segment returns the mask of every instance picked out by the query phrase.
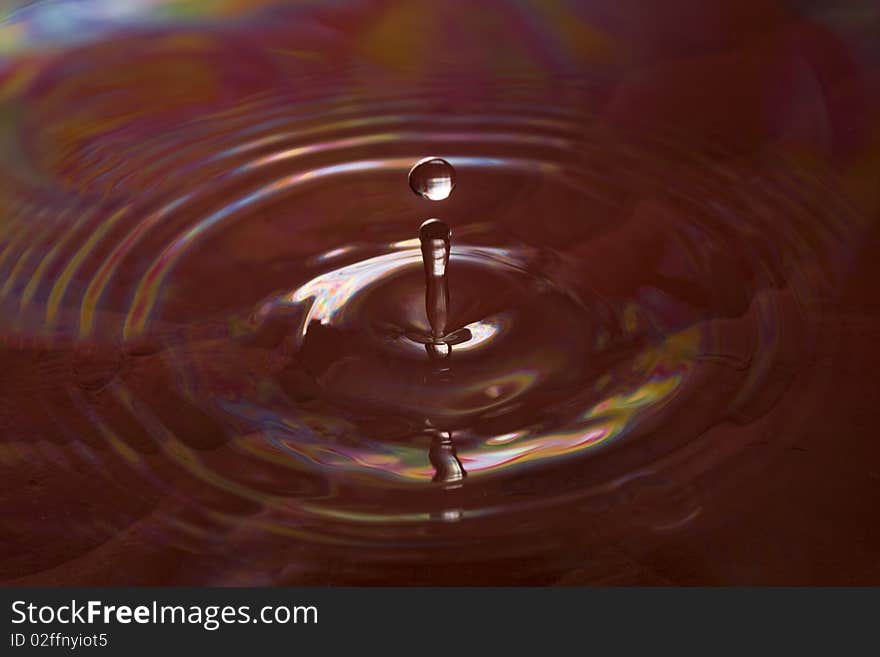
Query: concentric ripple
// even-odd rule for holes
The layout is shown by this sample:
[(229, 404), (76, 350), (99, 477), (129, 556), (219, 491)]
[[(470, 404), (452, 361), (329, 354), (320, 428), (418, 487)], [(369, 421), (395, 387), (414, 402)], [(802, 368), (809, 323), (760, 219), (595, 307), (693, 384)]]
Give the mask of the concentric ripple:
[[(798, 401), (796, 381), (808, 377), (814, 314), (847, 258), (860, 224), (823, 168), (786, 159), (772, 150), (745, 156), (671, 132), (636, 138), (620, 134), (575, 103), (544, 106), (525, 84), (515, 102), (500, 94), (445, 108), (442, 95), (333, 97), (303, 102), (282, 94), (261, 93), (154, 133), (148, 115), (114, 131), (82, 119), (75, 129), (55, 115), (55, 142), (39, 144), (0, 186), (7, 214), (0, 228), (2, 330), (13, 376), (3, 381), (4, 463), (55, 461), (120, 482), (144, 502), (150, 538), (200, 552), (235, 544), (269, 568), (276, 541), (291, 539), (309, 546), (361, 546), (363, 559), (424, 559), (452, 544), (466, 544), (489, 560), (529, 551), (511, 537), (552, 531), (564, 518), (601, 535), (625, 532), (644, 521), (625, 502), (645, 492), (663, 508), (649, 517), (656, 526), (681, 527), (699, 514), (699, 496), (683, 495), (748, 446), (735, 436), (722, 444), (703, 439), (712, 428), (752, 422)], [(469, 329), (469, 339), (452, 347), (450, 378), (437, 381), (423, 345), (410, 337), (428, 331), (417, 227), (429, 216), (441, 216), (453, 229), (450, 327)], [(429, 204), (407, 188), (407, 171), (429, 154), (445, 158), (457, 171), (455, 195)], [(468, 477), (455, 491), (437, 485), (432, 450), (440, 434), (449, 439)], [(316, 554), (304, 547), (296, 566), (307, 572)], [(26, 129), (28, 120), (19, 116), (10, 135)]]

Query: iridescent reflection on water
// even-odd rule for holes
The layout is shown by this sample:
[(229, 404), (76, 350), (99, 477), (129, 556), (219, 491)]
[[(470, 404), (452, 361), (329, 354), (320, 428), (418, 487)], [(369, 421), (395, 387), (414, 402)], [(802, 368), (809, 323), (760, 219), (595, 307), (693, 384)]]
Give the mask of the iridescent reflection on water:
[[(643, 14), (608, 3), (509, 3), (495, 8), (412, 3), (196, 3), (151, 1), (106, 14), (101, 3), (48, 2), (21, 8), (0, 25), (0, 141), (5, 174), (0, 183), (0, 324), (5, 372), (0, 388), (0, 462), (12, 481), (3, 508), (48, 509), (45, 516), (17, 518), (2, 577), (47, 576), (83, 582), (106, 579), (93, 564), (104, 558), (144, 562), (134, 580), (188, 583), (407, 582), (413, 581), (546, 582), (698, 524), (715, 499), (732, 499), (814, 420), (827, 384), (820, 367), (831, 306), (870, 225), (850, 174), (864, 151), (868, 117), (839, 33), (790, 9), (756, 1), (754, 19), (724, 10), (706, 35), (683, 35), (668, 19), (652, 16), (653, 38), (640, 40), (627, 19)], [(431, 345), (418, 226), (435, 215), (453, 227), (446, 334), (456, 333), (440, 377)], [(699, 25), (701, 3), (680, 1), (669, 10)], [(409, 172), (424, 157), (443, 157), (433, 172)], [(758, 21), (759, 37), (737, 40), (749, 20)]]

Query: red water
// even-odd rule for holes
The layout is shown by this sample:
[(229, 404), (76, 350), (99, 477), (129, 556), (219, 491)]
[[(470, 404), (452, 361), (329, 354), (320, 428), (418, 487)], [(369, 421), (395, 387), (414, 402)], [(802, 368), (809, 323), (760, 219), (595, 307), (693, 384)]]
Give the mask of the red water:
[[(526, 15), (511, 5), (490, 11), (462, 4), (373, 3), (224, 24), (128, 30), (41, 60), (9, 97), (3, 123), (2, 336), (0, 391), (0, 579), (17, 584), (872, 584), (880, 582), (880, 470), (876, 431), (878, 188), (876, 13), (816, 13), (768, 3), (699, 3), (679, 0), (662, 12), (628, 3), (588, 3)], [(436, 216), (452, 227), (446, 328), (431, 331), (418, 226)], [(406, 175), (416, 160), (440, 156), (455, 166), (456, 187), (448, 199), (432, 202), (411, 193)], [(421, 336), (466, 330), (440, 357)]]

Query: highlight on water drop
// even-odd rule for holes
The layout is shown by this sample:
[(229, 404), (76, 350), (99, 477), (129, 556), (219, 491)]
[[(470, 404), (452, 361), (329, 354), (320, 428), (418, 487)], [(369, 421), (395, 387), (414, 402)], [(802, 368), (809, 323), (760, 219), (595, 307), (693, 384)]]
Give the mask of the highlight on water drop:
[(434, 157), (428, 157), (417, 162), (410, 171), (408, 178), (410, 187), (415, 194), (432, 201), (440, 201), (449, 197), (455, 186), (455, 171), (451, 164), (442, 158)]

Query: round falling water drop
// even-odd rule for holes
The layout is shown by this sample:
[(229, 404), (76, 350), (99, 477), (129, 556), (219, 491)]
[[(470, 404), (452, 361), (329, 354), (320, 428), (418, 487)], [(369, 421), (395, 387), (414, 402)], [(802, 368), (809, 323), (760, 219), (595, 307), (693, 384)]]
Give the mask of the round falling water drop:
[(412, 191), (421, 197), (434, 201), (445, 200), (451, 193), (455, 185), (455, 171), (450, 163), (440, 158), (431, 157), (421, 160), (410, 170), (408, 179)]

